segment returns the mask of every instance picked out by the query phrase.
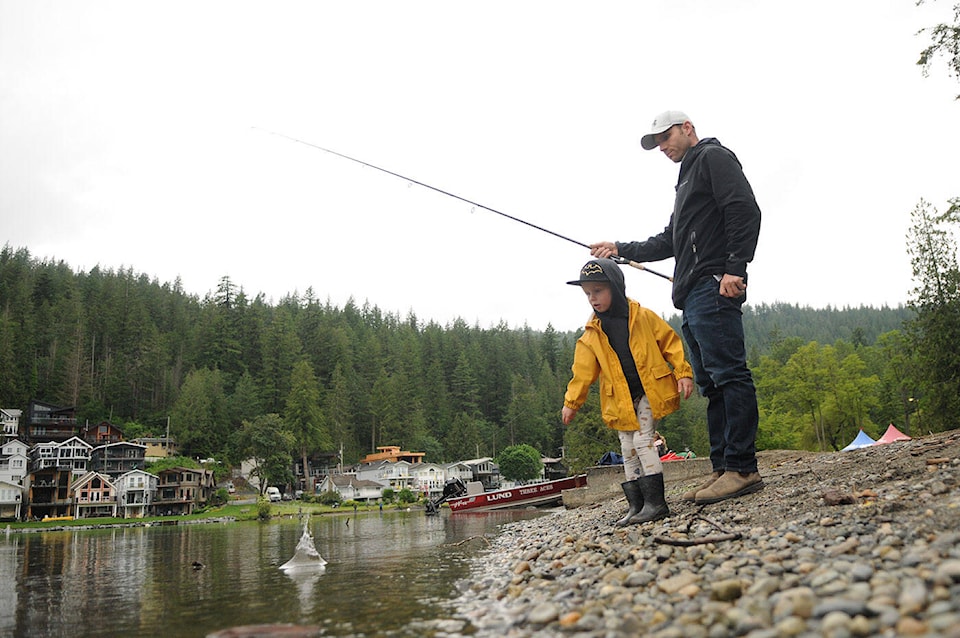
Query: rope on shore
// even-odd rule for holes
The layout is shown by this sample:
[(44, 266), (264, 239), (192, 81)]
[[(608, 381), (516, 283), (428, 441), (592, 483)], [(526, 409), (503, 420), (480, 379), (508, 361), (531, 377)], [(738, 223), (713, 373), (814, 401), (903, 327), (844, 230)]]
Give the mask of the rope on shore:
[(670, 545), (686, 547), (690, 546), (714, 543), (733, 540), (741, 540), (742, 534), (738, 532), (731, 532), (722, 528), (715, 522), (701, 515), (696, 515), (688, 521), (686, 528), (682, 533), (689, 535), (691, 528), (696, 521), (701, 521), (721, 532), (720, 534), (698, 538), (676, 538), (658, 535), (653, 538), (654, 542)]

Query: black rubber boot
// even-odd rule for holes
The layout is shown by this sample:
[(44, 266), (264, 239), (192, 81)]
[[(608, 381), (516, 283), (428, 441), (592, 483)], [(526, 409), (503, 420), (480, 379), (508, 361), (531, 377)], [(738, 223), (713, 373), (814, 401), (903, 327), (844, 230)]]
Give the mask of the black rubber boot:
[(660, 473), (642, 477), (636, 480), (642, 493), (644, 505), (640, 512), (630, 518), (629, 524), (639, 524), (659, 520), (669, 515), (669, 509), (666, 503), (663, 474)]
[(631, 518), (640, 512), (644, 506), (644, 497), (639, 484), (639, 480), (633, 480), (620, 483), (629, 505), (629, 510), (623, 518), (617, 521), (616, 526), (621, 527), (631, 524)]

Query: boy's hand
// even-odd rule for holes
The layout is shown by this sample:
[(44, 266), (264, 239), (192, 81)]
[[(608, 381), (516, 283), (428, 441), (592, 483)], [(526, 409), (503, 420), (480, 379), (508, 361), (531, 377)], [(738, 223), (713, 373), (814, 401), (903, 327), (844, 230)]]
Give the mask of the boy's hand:
[(693, 382), (689, 377), (685, 377), (678, 380), (678, 392), (682, 395), (683, 399), (688, 399), (691, 395), (693, 391)]
[(564, 406), (562, 409), (562, 420), (565, 425), (569, 425), (577, 414), (577, 410), (574, 410), (568, 407)]

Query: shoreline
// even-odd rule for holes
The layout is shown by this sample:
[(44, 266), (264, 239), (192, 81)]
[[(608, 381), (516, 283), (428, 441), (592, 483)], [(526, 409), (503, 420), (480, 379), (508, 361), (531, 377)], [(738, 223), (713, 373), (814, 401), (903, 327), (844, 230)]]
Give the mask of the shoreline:
[[(51, 531), (64, 531), (119, 528), (152, 527), (235, 522), (242, 521), (258, 521), (257, 515), (212, 514), (208, 516), (190, 515), (186, 516), (152, 517), (105, 523), (84, 523), (84, 519), (71, 519), (68, 524), (54, 524), (50, 521), (8, 522), (5, 527), (0, 527), (0, 533), (7, 535), (18, 533), (31, 533)], [(380, 513), (380, 509), (372, 507), (363, 508), (355, 512), (351, 509), (332, 509), (316, 510), (317, 504), (304, 504), (310, 509), (303, 509), (302, 513), (312, 516), (323, 516), (332, 515), (337, 516), (376, 513)], [(301, 511), (289, 511), (285, 508), (278, 512), (272, 513), (270, 519), (278, 519), (295, 518), (301, 515)], [(384, 508), (383, 513), (390, 513), (411, 510), (424, 510), (419, 506), (407, 506), (402, 509), (397, 507)], [(244, 504), (229, 504), (225, 507), (248, 507)], [(16, 523), (17, 527), (10, 527)]]
[[(624, 528), (612, 526), (626, 507), (623, 496), (507, 525), (471, 564), (471, 577), (460, 584), (460, 595), (446, 605), (450, 616), (417, 628), (421, 635), (514, 638), (573, 635), (583, 638), (646, 635), (668, 638), (739, 636), (770, 638), (785, 636), (960, 636), (960, 430), (907, 441), (844, 452), (815, 453), (782, 451), (757, 455), (766, 487), (755, 494), (706, 506), (680, 501), (679, 495), (699, 479), (670, 486), (666, 495), (672, 514), (662, 521)], [(665, 543), (718, 537), (718, 528), (739, 534), (739, 538), (682, 546)]]

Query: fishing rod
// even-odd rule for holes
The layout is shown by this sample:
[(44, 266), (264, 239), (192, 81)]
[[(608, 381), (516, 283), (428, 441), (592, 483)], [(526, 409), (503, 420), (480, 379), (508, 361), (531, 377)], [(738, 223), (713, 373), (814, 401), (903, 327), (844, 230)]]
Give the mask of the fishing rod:
[[(333, 150), (280, 133), (256, 127), (251, 127), (256, 129), (339, 157), (382, 172), (426, 188), (496, 214), (588, 249), (589, 251), (590, 246), (553, 231), (513, 216), (439, 188)], [(611, 256), (610, 259), (620, 264), (627, 265), (660, 277), (672, 282), (672, 277), (648, 268), (642, 264), (619, 256)]]

